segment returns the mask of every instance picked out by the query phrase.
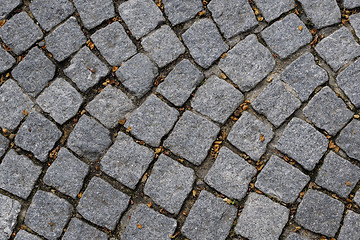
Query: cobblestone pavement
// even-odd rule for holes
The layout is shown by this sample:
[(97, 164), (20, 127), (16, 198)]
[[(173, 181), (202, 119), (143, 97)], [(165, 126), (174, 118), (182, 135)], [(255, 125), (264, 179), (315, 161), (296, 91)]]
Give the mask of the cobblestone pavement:
[(354, 0), (96, 0), (0, 0), (0, 240), (79, 239), (162, 240), (166, 239), (217, 240), (243, 239), (266, 240), (304, 240), (316, 239), (360, 240), (360, 12), (360, 0)]

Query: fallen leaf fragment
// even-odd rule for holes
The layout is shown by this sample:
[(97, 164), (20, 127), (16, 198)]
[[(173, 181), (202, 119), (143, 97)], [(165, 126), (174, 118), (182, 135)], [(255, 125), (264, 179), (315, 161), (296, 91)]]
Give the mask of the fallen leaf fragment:
[(303, 30), (303, 26), (299, 26), (298, 28), (301, 32)]
[(140, 229), (143, 227), (139, 224), (137, 224), (137, 227)]
[(263, 142), (265, 140), (265, 136), (262, 134), (260, 134), (260, 138), (259, 136), (261, 142)]

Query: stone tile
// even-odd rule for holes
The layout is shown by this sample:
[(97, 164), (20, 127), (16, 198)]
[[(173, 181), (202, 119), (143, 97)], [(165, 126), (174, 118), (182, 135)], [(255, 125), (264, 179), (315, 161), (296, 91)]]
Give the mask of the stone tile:
[(102, 171), (109, 175), (128, 187), (134, 189), (152, 161), (155, 155), (153, 151), (150, 149), (134, 142), (132, 138), (121, 132), (119, 132), (115, 142), (107, 152), (101, 161)]
[(212, 239), (225, 240), (225, 239), (229, 233), (233, 221), (236, 216), (237, 210), (235, 207), (227, 204), (220, 198), (216, 197), (207, 191), (203, 190), (199, 196), (186, 219), (184, 224), (182, 228), (182, 232), (185, 236), (194, 240), (208, 240)]
[(17, 240), (41, 240), (41, 238), (37, 236), (27, 232), (24, 230), (20, 230), (16, 235), (14, 239)]
[(87, 116), (88, 115), (83, 115), (78, 122), (74, 129), (71, 133), (67, 141), (67, 146), (73, 151), (77, 154), (81, 156), (86, 158), (91, 161), (95, 161), (103, 155), (111, 143), (110, 134), (109, 130), (108, 130), (93, 119)]
[(209, 171), (205, 178), (205, 182), (218, 191), (227, 196), (231, 198), (234, 198), (240, 201), (245, 197), (248, 190), (248, 187), (251, 180), (257, 172), (257, 170), (242, 158), (227, 148), (226, 147), (222, 147), (218, 155), (214, 164)]
[(60, 138), (62, 136), (62, 132), (58, 129), (56, 125), (39, 113), (35, 111), (32, 111), (20, 128), (15, 138), (14, 144), (25, 150), (32, 152), (36, 158), (43, 162), (47, 161), (50, 150), (52, 150), (55, 144)]
[(343, 3), (345, 8), (351, 9), (352, 8), (358, 7), (360, 6), (360, 2), (357, 0), (344, 0)]
[(3, 0), (1, 5), (0, 8), (0, 20), (4, 19), (8, 14), (22, 3), (22, 1), (20, 0)]
[(293, 203), (297, 198), (299, 194), (303, 189), (310, 179), (310, 177), (306, 175), (299, 170), (287, 163), (285, 161), (274, 155), (273, 155), (258, 176), (255, 185), (260, 190), (273, 197), (275, 197), (284, 202), (289, 203)]
[(136, 47), (127, 35), (124, 29), (119, 22), (114, 22), (109, 25), (99, 30), (92, 35), (91, 38), (98, 49), (102, 55), (108, 62), (111, 66), (120, 65), (124, 61), (136, 54)]
[(289, 116), (301, 106), (301, 101), (288, 91), (287, 91), (285, 87), (281, 81), (275, 80), (265, 87), (265, 89), (257, 96), (255, 100), (252, 104), (252, 107), (259, 113), (265, 115), (270, 122), (277, 127), (281, 125)]
[(24, 156), (17, 154), (14, 150), (10, 150), (5, 156), (0, 166), (0, 188), (1, 188), (7, 191), (24, 199), (27, 199), (33, 188), (35, 183), (39, 176), (42, 170), (42, 167), (35, 165), (31, 160)]
[(124, 126), (127, 128), (131, 127), (131, 134), (137, 138), (142, 140), (154, 147), (159, 145), (163, 137), (171, 130), (175, 123), (178, 119), (179, 113), (176, 109), (172, 108), (160, 99), (154, 95), (150, 95), (146, 100), (140, 107), (133, 112), (128, 120)]
[(255, 193), (250, 193), (248, 198), (238, 220), (235, 228), (235, 232), (240, 235), (247, 238), (252, 239), (264, 239), (273, 240), (278, 239), (280, 235), (288, 220), (289, 213), (289, 209), (279, 204), (274, 202), (266, 197)]
[(267, 22), (269, 22), (279, 17), (281, 14), (289, 11), (295, 7), (295, 3), (294, 0), (254, 0), (254, 2), (261, 12)]
[(354, 202), (360, 206), (360, 192), (358, 189), (357, 193), (356, 193), (354, 198), (353, 199)]
[(51, 165), (48, 169), (43, 179), (44, 183), (55, 188), (61, 192), (75, 198), (80, 191), (83, 185), (84, 180), (89, 171), (88, 165), (82, 162), (72, 154), (65, 148), (61, 148), (59, 152), (55, 161)]
[(47, 50), (52, 53), (53, 57), (60, 62), (66, 59), (72, 54), (80, 49), (82, 45), (86, 42), (86, 38), (84, 34), (81, 30), (79, 25), (78, 25), (77, 21), (74, 17), (70, 17), (68, 20), (59, 26), (45, 38), (46, 46)]
[(99, 178), (95, 177), (90, 182), (81, 199), (77, 208), (78, 212), (86, 219), (96, 224), (101, 226), (106, 227), (112, 231), (115, 227), (117, 222), (121, 215), (127, 207), (130, 197), (112, 187), (110, 184)]
[(185, 48), (171, 28), (167, 25), (163, 25), (163, 26), (142, 39), (141, 44), (143, 46), (144, 50), (148, 52), (150, 56), (156, 63), (159, 67), (163, 67), (171, 62), (175, 60), (182, 54), (185, 52)]
[(130, 221), (126, 228), (121, 235), (121, 239), (146, 239), (159, 240), (168, 239), (170, 235), (174, 234), (177, 224), (176, 220), (165, 216), (161, 214), (156, 212), (145, 205), (144, 204), (140, 204), (131, 215)]
[(182, 106), (187, 100), (195, 89), (201, 82), (204, 78), (203, 74), (188, 60), (184, 59), (174, 67), (174, 68), (168, 75), (162, 83), (158, 86), (157, 91), (159, 93), (172, 103), (177, 106)]
[(314, 60), (314, 56), (310, 53), (306, 53), (298, 58), (293, 62), (282, 72), (280, 76), (280, 80), (290, 85), (291, 87), (296, 93), (302, 102), (306, 101), (315, 89), (315, 88), (324, 83), (329, 79), (327, 72), (322, 68), (316, 64)]
[[(286, 58), (303, 46), (309, 43), (312, 39), (312, 35), (306, 27), (304, 23), (293, 13), (276, 22), (271, 25), (267, 28), (261, 32), (261, 36), (265, 41), (268, 46), (282, 59)], [(301, 25), (302, 30), (298, 29)]]
[(91, 102), (87, 104), (86, 109), (89, 113), (99, 120), (102, 124), (109, 128), (115, 127), (118, 123), (118, 119), (125, 119), (127, 114), (135, 108), (135, 107), (131, 100), (119, 89), (110, 85), (108, 85), (103, 91), (94, 98)]
[(18, 215), (20, 213), (21, 207), (20, 203), (17, 201), (6, 196), (0, 194), (0, 203), (1, 201), (0, 208), (0, 238), (1, 240), (5, 240), (9, 239), (16, 224)]
[(187, 21), (194, 17), (197, 13), (203, 10), (203, 5), (201, 0), (191, 0), (184, 2), (186, 1), (176, 0), (163, 0), (162, 2), (164, 6), (164, 11), (172, 25), (176, 25)]
[(29, 48), (37, 41), (43, 37), (43, 34), (41, 30), (33, 21), (26, 12), (22, 12), (15, 15), (4, 24), (0, 29), (0, 37), (2, 40), (15, 54), (20, 55)]
[(289, 123), (285, 129), (281, 137), (277, 143), (276, 148), (280, 151), (292, 158), (300, 164), (307, 170), (312, 170), (316, 165), (322, 157), (326, 151), (328, 146), (328, 141), (325, 136), (320, 133), (313, 127), (309, 124), (302, 120), (298, 118), (293, 118)]
[(345, 217), (344, 222), (339, 235), (338, 238), (340, 240), (356, 240), (360, 234), (360, 214), (358, 214), (352, 211), (349, 211)]
[(0, 74), (5, 72), (11, 68), (15, 63), (16, 62), (12, 55), (7, 52), (4, 48), (0, 46)]
[(360, 76), (360, 59), (358, 59), (344, 70), (338, 75), (336, 80), (338, 85), (344, 92), (348, 97), (353, 104), (358, 108), (360, 107), (360, 96), (358, 93), (360, 90), (360, 83), (358, 80)]
[[(358, 38), (360, 38), (360, 13), (356, 14), (351, 15), (349, 19), (350, 19), (350, 23), (352, 27), (353, 27)], [(360, 2), (359, 5), (360, 7)]]
[(8, 146), (10, 142), (9, 140), (2, 135), (0, 133), (0, 158), (2, 157), (8, 147)]
[(215, 60), (216, 60), (229, 48), (223, 40), (215, 24), (211, 20), (207, 19), (200, 19), (193, 24), (182, 36), (183, 40), (185, 44), (188, 48), (192, 57), (194, 58), (195, 62), (204, 68), (209, 68)]
[(334, 71), (338, 71), (341, 67), (356, 57), (360, 56), (360, 47), (357, 43), (353, 37), (351, 33), (346, 27), (343, 27), (333, 33), (319, 42), (315, 48), (316, 52), (327, 62)]
[(157, 27), (160, 23), (165, 21), (165, 20), (160, 10), (153, 1), (149, 0), (130, 0), (120, 4), (118, 9), (120, 17), (121, 17), (129, 28), (133, 36), (134, 36), (138, 39), (144, 36)]
[(309, 189), (305, 195), (302, 201), (299, 206), (295, 217), (295, 221), (302, 226), (307, 229), (311, 231), (325, 235), (330, 237), (334, 237), (340, 225), (341, 220), (344, 209), (344, 205), (339, 201), (330, 197), (323, 193), (315, 190)]
[(244, 152), (251, 157), (255, 161), (259, 160), (261, 156), (265, 153), (267, 145), (273, 138), (274, 134), (272, 129), (270, 125), (264, 122), (253, 115), (244, 111), (242, 115), (232, 128), (227, 138), (230, 143), (240, 150)]
[(294, 233), (290, 233), (286, 239), (287, 240), (309, 240), (309, 239), (302, 236), (298, 234)]
[(66, 231), (62, 239), (65, 240), (74, 240), (72, 239), (83, 240), (93, 239), (100, 240), (106, 240), (108, 239), (106, 234), (87, 224), (75, 218), (72, 218)]
[(360, 137), (359, 139), (358, 135), (360, 132), (360, 123), (359, 121), (354, 119), (342, 130), (336, 140), (336, 144), (343, 150), (344, 150), (349, 157), (354, 158), (360, 161)]
[(187, 160), (196, 165), (200, 165), (207, 156), (211, 146), (220, 130), (218, 126), (204, 118), (200, 116), (189, 111), (186, 111), (182, 116), (175, 126), (172, 132), (169, 137), (165, 140), (164, 145), (165, 147), (170, 149), (173, 153), (185, 158)]

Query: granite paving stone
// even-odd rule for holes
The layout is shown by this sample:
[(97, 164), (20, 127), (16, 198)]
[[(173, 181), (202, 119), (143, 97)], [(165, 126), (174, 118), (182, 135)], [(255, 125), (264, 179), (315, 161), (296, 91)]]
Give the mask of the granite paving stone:
[(359, 139), (358, 135), (360, 132), (360, 123), (359, 121), (354, 119), (342, 130), (336, 140), (336, 144), (343, 150), (344, 150), (349, 157), (354, 158), (360, 161), (360, 137)]
[(357, 0), (344, 0), (343, 3), (345, 8), (351, 9), (357, 7), (359, 7), (360, 6), (360, 2)]
[(17, 240), (41, 240), (41, 238), (24, 230), (20, 230), (16, 235), (14, 239)]
[(360, 107), (360, 97), (358, 93), (360, 90), (360, 84), (358, 80), (360, 76), (360, 58), (350, 65), (345, 69), (338, 75), (336, 80), (339, 87), (343, 90), (346, 95), (354, 105), (358, 108)]
[(20, 212), (21, 208), (21, 204), (17, 201), (1, 194), (0, 195), (0, 203), (1, 201), (0, 208), (0, 239), (2, 240), (8, 240), (16, 224), (18, 215)]
[(176, 25), (187, 21), (194, 17), (197, 13), (203, 10), (203, 5), (201, 0), (189, 0), (185, 1), (177, 0), (163, 0), (162, 2), (164, 5), (164, 11), (172, 25)]
[(83, 222), (76, 218), (72, 218), (66, 231), (62, 239), (67, 240), (71, 240), (75, 239), (82, 240), (92, 239), (101, 240), (106, 240), (108, 239), (106, 234), (91, 226)]
[(3, 156), (6, 150), (7, 149), (10, 142), (7, 138), (0, 134), (0, 159)]
[(271, 22), (273, 20), (277, 18), (282, 14), (289, 11), (295, 7), (295, 3), (294, 0), (254, 0), (254, 2), (261, 12), (267, 22)]
[(8, 70), (14, 65), (16, 61), (15, 60), (10, 53), (7, 52), (4, 48), (0, 46), (0, 74), (7, 71)]
[[(349, 19), (350, 19), (350, 23), (353, 28), (355, 31), (357, 37), (360, 38), (360, 13), (356, 14), (351, 15)], [(359, 5), (360, 7), (360, 2)]]
[(354, 202), (360, 206), (360, 192), (359, 189), (356, 193), (354, 198), (353, 199)]
[(0, 8), (0, 20), (4, 19), (7, 15), (22, 3), (22, 1), (20, 0), (3, 0), (1, 5)]
[(341, 240), (356, 240), (360, 234), (360, 214), (356, 213), (352, 211), (349, 211), (345, 217), (343, 225), (340, 231), (340, 233), (338, 239)]
[(309, 239), (304, 237), (300, 235), (295, 233), (291, 233), (286, 239), (287, 240), (309, 240)]

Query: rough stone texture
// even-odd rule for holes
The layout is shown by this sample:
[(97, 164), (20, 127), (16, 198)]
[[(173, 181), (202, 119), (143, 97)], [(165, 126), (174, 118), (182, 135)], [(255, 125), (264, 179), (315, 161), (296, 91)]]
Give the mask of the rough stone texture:
[(298, 234), (294, 233), (290, 233), (286, 239), (287, 240), (309, 240), (309, 239), (302, 236)]
[(167, 25), (163, 25), (163, 26), (154, 32), (142, 39), (141, 44), (143, 46), (144, 50), (148, 52), (150, 56), (156, 63), (159, 67), (163, 67), (169, 63), (175, 60), (182, 54), (185, 52), (185, 48), (171, 28)]
[(196, 165), (200, 165), (207, 155), (212, 143), (215, 141), (216, 137), (220, 130), (218, 126), (204, 118), (200, 116), (189, 111), (186, 111), (182, 116), (175, 126), (172, 132), (168, 138), (164, 143), (164, 146), (170, 149), (173, 153), (177, 154)]
[(36, 111), (32, 111), (25, 121), (21, 126), (15, 138), (15, 144), (25, 150), (32, 152), (36, 158), (43, 162), (47, 161), (49, 151), (53, 148), (56, 142), (61, 138), (62, 132), (58, 129), (56, 125)]
[[(360, 38), (360, 13), (356, 14), (351, 15), (349, 19), (350, 19), (350, 23), (352, 27), (353, 27), (358, 38)], [(360, 6), (360, 1), (359, 4)]]
[(64, 123), (75, 115), (79, 109), (80, 105), (82, 104), (83, 100), (82, 96), (67, 82), (61, 78), (57, 78), (51, 85), (42, 92), (37, 99), (37, 102), (42, 109), (46, 112), (50, 114), (53, 119), (60, 124)]
[(190, 96), (191, 94), (204, 78), (203, 74), (188, 60), (184, 59), (174, 67), (174, 68), (168, 75), (162, 83), (157, 87), (157, 92), (161, 94), (168, 100), (172, 103), (177, 106), (182, 106)]
[(21, 207), (20, 203), (19, 202), (8, 197), (0, 194), (0, 203), (1, 201), (0, 208), (0, 239), (2, 240), (6, 240), (10, 237), (13, 230), (16, 224), (18, 215), (20, 211)]
[(61, 192), (75, 198), (82, 188), (83, 182), (85, 178), (89, 171), (88, 166), (82, 162), (78, 159), (65, 148), (61, 148), (57, 156), (56, 160), (52, 163), (50, 167), (47, 171), (43, 179), (44, 183), (55, 188)]
[(158, 75), (158, 70), (154, 63), (152, 63), (150, 59), (143, 53), (138, 53), (130, 59), (121, 65), (117, 71), (116, 74), (119, 79), (129, 92), (139, 98), (143, 97), (153, 86), (153, 82), (154, 78)]
[(69, 66), (63, 72), (76, 84), (80, 91), (84, 92), (99, 82), (101, 78), (105, 77), (109, 72), (109, 70), (106, 65), (97, 58), (87, 47), (83, 47), (72, 59)]
[(359, 136), (360, 130), (360, 123), (359, 121), (354, 119), (340, 132), (340, 134), (336, 140), (336, 144), (343, 150), (346, 152), (349, 157), (354, 158), (360, 161), (360, 140)]
[(244, 237), (251, 239), (262, 239), (273, 240), (278, 239), (285, 225), (288, 220), (289, 213), (289, 209), (279, 204), (274, 202), (266, 197), (255, 193), (250, 193), (248, 198), (238, 220), (234, 231)]
[(292, 158), (303, 166), (307, 170), (312, 170), (316, 165), (323, 155), (327, 149), (328, 145), (328, 141), (325, 136), (320, 133), (313, 127), (309, 124), (302, 120), (298, 118), (293, 118), (289, 123), (285, 129), (281, 137), (277, 143), (276, 148), (287, 155)]
[(8, 70), (14, 65), (16, 61), (15, 60), (1, 45), (0, 47), (0, 74), (7, 71)]
[(270, 196), (275, 197), (284, 202), (289, 203), (293, 203), (297, 198), (299, 194), (305, 186), (309, 181), (310, 177), (306, 175), (299, 170), (287, 163), (283, 160), (276, 156), (272, 156), (258, 176), (256, 181), (255, 186)]
[(123, 19), (130, 30), (132, 35), (133, 35), (138, 39), (144, 36), (157, 27), (160, 23), (165, 21), (161, 11), (160, 10), (153, 1), (149, 0), (130, 0), (121, 4), (118, 9), (120, 17)]
[(306, 53), (300, 57), (293, 62), (282, 72), (280, 76), (280, 80), (290, 85), (291, 87), (296, 93), (302, 102), (307, 100), (316, 87), (328, 81), (328, 75), (326, 71), (322, 68), (317, 65), (314, 60), (314, 56), (310, 53)]
[(7, 16), (12, 10), (19, 6), (22, 2), (21, 0), (2, 0), (2, 3), (0, 7), (0, 20), (1, 20)]
[(103, 57), (107, 60), (109, 64), (114, 66), (119, 65), (124, 61), (136, 54), (136, 47), (127, 35), (124, 29), (119, 22), (114, 22), (109, 25), (99, 30), (92, 35), (91, 38)]
[(146, 239), (159, 240), (168, 239), (171, 234), (172, 236), (176, 228), (177, 224), (176, 220), (167, 217), (154, 211), (144, 204), (140, 204), (131, 215), (130, 221), (126, 228), (121, 235), (121, 239), (129, 239), (148, 240)]
[(360, 235), (360, 214), (358, 214), (352, 211), (349, 211), (345, 217), (344, 222), (339, 235), (338, 239), (341, 240), (357, 240)]
[(25, 216), (25, 224), (33, 230), (39, 234), (49, 239), (56, 239), (60, 237), (61, 233), (67, 222), (70, 219), (73, 209), (72, 205), (65, 200), (58, 197), (50, 192), (46, 192), (39, 190), (34, 196)]
[(9, 140), (0, 134), (0, 158), (2, 157), (8, 147), (8, 146), (10, 142)]
[(24, 230), (20, 230), (16, 235), (15, 240), (40, 240), (42, 239), (37, 236), (27, 232)]
[(353, 8), (358, 7), (360, 6), (360, 2), (357, 0), (344, 0), (343, 3), (345, 8), (349, 8), (349, 9)]
[(294, 95), (287, 91), (285, 87), (281, 81), (275, 80), (265, 87), (265, 89), (260, 93), (252, 104), (252, 107), (259, 113), (265, 115), (270, 122), (277, 127), (281, 125), (293, 112), (299, 108), (301, 104), (300, 100), (295, 97)]
[(164, 5), (164, 11), (172, 25), (176, 25), (180, 23), (185, 22), (191, 19), (192, 18), (199, 12), (203, 9), (203, 5), (201, 1), (202, 0), (189, 0), (185, 1), (173, 0), (163, 0), (162, 2)]
[(211, 12), (214, 20), (219, 27), (221, 32), (223, 33), (226, 38), (231, 38), (238, 34), (249, 30), (250, 29), (255, 27), (258, 23), (256, 19), (253, 11), (248, 1), (246, 0), (230, 0), (225, 2), (222, 0), (213, 0), (208, 4), (208, 8)]
[(344, 205), (339, 201), (330, 197), (323, 193), (315, 190), (309, 189), (305, 195), (302, 201), (299, 206), (295, 217), (295, 221), (305, 228), (314, 232), (322, 234), (330, 237), (334, 237), (339, 227), (342, 218), (342, 214), (344, 210)]
[(360, 90), (360, 83), (358, 80), (360, 76), (360, 59), (358, 59), (339, 74), (336, 80), (339, 86), (349, 98), (352, 103), (358, 108), (360, 107), (360, 95), (358, 94)]
[(125, 119), (127, 114), (135, 108), (135, 107), (131, 100), (119, 89), (110, 85), (109, 85), (99, 94), (86, 106), (86, 110), (95, 117), (108, 128), (114, 128), (118, 123), (118, 119)]
[(123, 212), (126, 208), (129, 202), (130, 197), (114, 188), (108, 183), (101, 179), (96, 177), (92, 179), (84, 193), (81, 199), (77, 208), (78, 212), (86, 219), (98, 225), (106, 227), (112, 231), (115, 227), (117, 222)]
[(294, 0), (253, 0), (256, 5), (260, 10), (266, 21), (269, 22), (277, 18), (283, 13), (288, 11), (294, 8), (295, 4)]
[(182, 232), (185, 236), (194, 240), (213, 240), (211, 239), (225, 240), (231, 227), (231, 225), (236, 215), (237, 211), (235, 207), (227, 204), (220, 198), (216, 197), (207, 191), (203, 190), (200, 194), (194, 205), (191, 210), (182, 228)]
[(71, 133), (68, 139), (67, 144), (69, 148), (79, 155), (86, 158), (91, 161), (97, 160), (105, 151), (109, 146), (111, 144), (110, 133), (107, 129), (91, 118), (86, 115), (83, 115), (78, 122), (74, 129)]
[(256, 35), (250, 35), (231, 49), (225, 59), (221, 59), (219, 66), (222, 71), (236, 84), (237, 84), (242, 91), (248, 91), (252, 89), (272, 71), (275, 65), (274, 59), (270, 51), (257, 41)]
[(0, 37), (5, 44), (16, 54), (19, 55), (29, 48), (37, 41), (43, 37), (43, 34), (41, 30), (33, 21), (26, 12), (22, 12), (15, 15), (3, 25), (0, 29)]
[(215, 24), (209, 19), (200, 19), (193, 24), (182, 36), (184, 42), (188, 48), (192, 57), (193, 57), (197, 64), (198, 64), (204, 68), (209, 68), (215, 60), (219, 58), (229, 48), (226, 44), (222, 39)]
[(189, 168), (183, 166), (179, 163), (164, 155), (161, 155), (156, 162), (148, 179), (144, 188), (144, 193), (153, 199), (155, 203), (165, 208), (169, 212), (174, 214), (178, 214), (185, 199), (190, 192), (195, 179), (195, 175), (193, 170)]
[(176, 109), (172, 108), (160, 99), (154, 95), (150, 95), (146, 100), (139, 108), (134, 111), (124, 126), (127, 128), (131, 127), (131, 134), (140, 139), (144, 141), (154, 147), (159, 145), (163, 136), (164, 136), (171, 130), (175, 123), (178, 119), (179, 113)]
[(59, 26), (45, 38), (47, 50), (52, 53), (53, 57), (58, 61), (62, 61), (69, 57), (72, 54), (80, 49), (82, 45), (86, 42), (86, 38), (81, 30), (79, 25), (78, 25), (77, 21), (74, 17), (70, 17), (68, 20)]
[(353, 199), (354, 202), (360, 206), (360, 192), (358, 189), (357, 193), (356, 193), (354, 198)]
[(62, 239), (65, 240), (75, 240), (73, 239), (82, 240), (94, 239), (99, 240), (106, 240), (108, 239), (106, 234), (87, 224), (75, 218), (72, 218), (66, 231)]
[(214, 164), (209, 171), (205, 178), (205, 182), (207, 182), (213, 188), (231, 198), (234, 198), (240, 201), (246, 196), (247, 190), (252, 177), (254, 177), (257, 172), (257, 170), (242, 158), (227, 148), (226, 147), (222, 147), (218, 155)]
[(327, 62), (334, 71), (338, 71), (341, 67), (356, 57), (360, 56), (360, 45), (356, 42), (351, 33), (345, 26), (341, 28), (319, 42), (315, 48), (316, 52)]
[(152, 161), (155, 155), (153, 151), (146, 147), (139, 144), (135, 143), (133, 139), (122, 132), (118, 132), (118, 135), (116, 141), (101, 160), (102, 170), (107, 174), (114, 178), (128, 187), (135, 190), (136, 185), (147, 169), (149, 165)]

